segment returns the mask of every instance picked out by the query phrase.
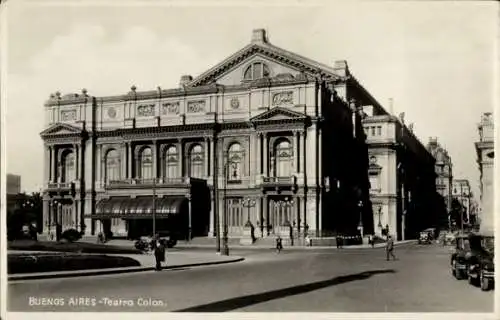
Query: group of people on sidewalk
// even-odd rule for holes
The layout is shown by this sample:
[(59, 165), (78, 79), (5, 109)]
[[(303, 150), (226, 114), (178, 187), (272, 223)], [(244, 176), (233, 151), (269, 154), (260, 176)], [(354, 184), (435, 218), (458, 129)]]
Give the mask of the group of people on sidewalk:
[[(396, 260), (396, 256), (394, 254), (394, 241), (392, 237), (393, 236), (387, 235), (387, 239), (385, 247), (386, 255), (386, 260), (389, 261), (391, 256), (394, 260)], [(276, 239), (276, 249), (277, 253), (279, 253), (283, 250), (283, 246), (282, 239), (279, 235)], [(343, 246), (343, 240), (341, 236), (337, 236), (336, 239), (337, 248), (342, 248)], [(373, 235), (369, 235), (368, 237), (368, 241), (370, 245), (374, 248), (375, 242), (374, 236)], [(306, 237), (306, 245), (309, 246), (311, 245), (311, 240), (307, 235)]]

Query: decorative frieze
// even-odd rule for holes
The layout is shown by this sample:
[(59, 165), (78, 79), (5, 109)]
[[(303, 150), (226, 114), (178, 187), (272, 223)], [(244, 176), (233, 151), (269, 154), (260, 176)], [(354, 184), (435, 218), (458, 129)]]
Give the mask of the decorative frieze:
[(189, 101), (187, 107), (187, 113), (198, 113), (205, 112), (205, 101)]
[(76, 120), (77, 116), (76, 110), (64, 110), (66, 111), (61, 111), (61, 120), (64, 121), (72, 121)]
[(272, 105), (275, 106), (285, 105), (289, 104), (293, 104), (293, 92), (291, 91), (288, 91), (284, 92), (274, 93), (272, 97)]
[(179, 102), (172, 102), (170, 103), (164, 103), (162, 106), (162, 115), (166, 115), (179, 114)]
[(155, 114), (155, 104), (148, 104), (146, 105), (139, 105), (137, 108), (137, 116), (142, 117), (147, 117), (154, 116)]

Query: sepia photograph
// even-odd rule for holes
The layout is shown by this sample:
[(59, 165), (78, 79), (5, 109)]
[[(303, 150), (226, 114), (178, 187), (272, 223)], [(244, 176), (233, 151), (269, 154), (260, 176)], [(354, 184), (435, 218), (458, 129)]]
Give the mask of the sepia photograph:
[(1, 6), (2, 156), (5, 160), (2, 211), (2, 319), (50, 314), (127, 313), (141, 315), (164, 313), (267, 313), (280, 318), (280, 313), (345, 314), (351, 318), (430, 315), (476, 319), (495, 319), (494, 111), (498, 89), (498, 3), (494, 1), (94, 1), (2, 1)]

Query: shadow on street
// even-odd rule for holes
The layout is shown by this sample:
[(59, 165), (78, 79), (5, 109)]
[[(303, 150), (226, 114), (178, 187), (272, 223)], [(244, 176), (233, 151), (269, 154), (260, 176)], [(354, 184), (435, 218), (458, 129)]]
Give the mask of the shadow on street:
[(197, 306), (173, 311), (175, 312), (225, 312), (272, 300), (309, 292), (320, 289), (353, 281), (362, 280), (369, 278), (375, 274), (395, 273), (397, 271), (390, 269), (386, 269), (384, 270), (376, 270), (363, 272), (361, 273), (337, 277), (327, 280), (301, 285), (255, 294), (234, 298)]

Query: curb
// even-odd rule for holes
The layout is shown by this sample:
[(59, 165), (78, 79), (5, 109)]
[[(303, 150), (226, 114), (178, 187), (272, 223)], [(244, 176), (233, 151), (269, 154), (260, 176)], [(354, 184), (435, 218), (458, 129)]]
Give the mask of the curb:
[[(67, 273), (57, 273), (59, 274), (51, 273), (50, 274), (44, 273), (22, 275), (24, 274), (16, 275), (8, 275), (8, 281), (27, 280), (49, 279), (64, 278), (86, 276), (105, 275), (110, 274), (129, 273), (155, 270), (155, 267), (128, 267), (126, 268), (120, 268), (98, 269), (87, 270), (67, 271)], [(243, 257), (239, 257), (233, 259), (220, 261), (206, 262), (167, 266), (161, 268), (163, 270), (174, 269), (181, 268), (224, 264), (240, 262), (246, 259)]]

